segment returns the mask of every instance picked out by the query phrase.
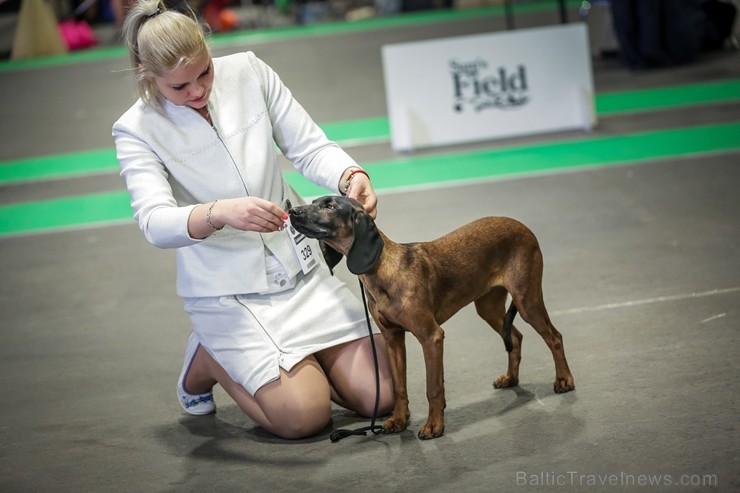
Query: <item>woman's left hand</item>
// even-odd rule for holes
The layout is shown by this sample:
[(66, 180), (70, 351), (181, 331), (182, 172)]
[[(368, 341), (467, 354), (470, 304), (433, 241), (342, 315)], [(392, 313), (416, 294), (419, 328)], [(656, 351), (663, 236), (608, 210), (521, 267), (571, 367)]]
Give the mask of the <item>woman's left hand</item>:
[(375, 219), (377, 215), (377, 197), (369, 178), (363, 174), (357, 173), (352, 178), (349, 184), (347, 192), (347, 196), (360, 202), (371, 217)]

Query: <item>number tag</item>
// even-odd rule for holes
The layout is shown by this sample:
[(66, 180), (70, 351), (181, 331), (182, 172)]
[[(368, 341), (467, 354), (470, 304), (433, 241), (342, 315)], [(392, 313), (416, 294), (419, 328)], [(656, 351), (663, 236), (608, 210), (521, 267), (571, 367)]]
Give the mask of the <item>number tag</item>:
[(292, 240), (291, 244), (292, 244), (301, 266), (303, 273), (306, 274), (310, 272), (318, 263), (316, 256), (318, 252), (317, 253), (309, 242), (307, 237), (293, 228), (288, 220), (288, 227), (285, 229)]

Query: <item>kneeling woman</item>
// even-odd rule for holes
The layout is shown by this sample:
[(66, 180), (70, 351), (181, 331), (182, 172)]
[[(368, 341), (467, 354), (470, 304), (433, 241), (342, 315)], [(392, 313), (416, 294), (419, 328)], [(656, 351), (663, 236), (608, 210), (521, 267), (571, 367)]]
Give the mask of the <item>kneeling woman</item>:
[[(217, 382), (252, 420), (271, 432), (285, 438), (301, 438), (320, 432), (331, 420), (331, 400), (364, 416), (371, 416), (375, 407), (374, 362), (362, 304), (317, 258), (319, 246), (310, 244), (314, 262), (305, 262), (306, 248), (297, 248), (286, 226), (287, 214), (282, 205), (293, 193), (281, 174), (275, 143), (297, 170), (314, 183), (359, 200), (374, 217), (378, 200), (367, 176), (350, 156), (328, 139), (294, 98), (275, 72), (251, 52), (212, 59), (203, 27), (189, 15), (168, 9), (158, 0), (141, 0), (129, 11), (123, 29), (141, 98), (112, 126), (116, 149), (137, 222), (148, 241), (161, 248), (177, 249), (177, 289), (193, 324), (176, 393), (182, 406), (190, 414), (208, 414), (216, 410), (212, 389)], [(374, 328), (380, 366), (380, 415), (389, 413), (393, 405), (392, 386), (382, 339)]]

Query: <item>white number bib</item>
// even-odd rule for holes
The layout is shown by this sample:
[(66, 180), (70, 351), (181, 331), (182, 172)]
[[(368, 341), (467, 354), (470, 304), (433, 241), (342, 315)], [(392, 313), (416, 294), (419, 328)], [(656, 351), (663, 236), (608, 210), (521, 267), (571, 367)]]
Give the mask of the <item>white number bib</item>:
[(320, 254), (314, 246), (309, 243), (307, 237), (293, 228), (288, 220), (286, 230), (292, 241), (290, 242), (292, 244), (304, 274), (309, 273), (318, 263), (317, 255)]

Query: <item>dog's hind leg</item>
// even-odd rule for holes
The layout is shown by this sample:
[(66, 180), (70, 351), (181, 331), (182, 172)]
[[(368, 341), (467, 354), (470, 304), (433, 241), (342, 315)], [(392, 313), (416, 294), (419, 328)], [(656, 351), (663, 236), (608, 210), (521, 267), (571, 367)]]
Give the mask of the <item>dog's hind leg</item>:
[(552, 323), (546, 310), (541, 289), (529, 293), (525, 296), (515, 297), (514, 301), (519, 309), (520, 316), (538, 332), (550, 349), (555, 363), (556, 376), (553, 386), (555, 393), (564, 393), (575, 389), (574, 380), (569, 368), (565, 354), (562, 336)]
[(512, 306), (507, 328), (505, 321), (507, 317), (506, 307), (507, 291), (501, 287), (495, 287), (474, 302), (478, 315), (490, 325), (494, 330), (500, 334), (506, 345), (510, 338), (511, 347), (506, 347), (508, 354), (508, 365), (506, 374), (499, 376), (493, 383), (494, 388), (506, 388), (518, 385), (519, 368), (521, 357), (521, 345), (523, 336), (512, 324), (516, 308)]

